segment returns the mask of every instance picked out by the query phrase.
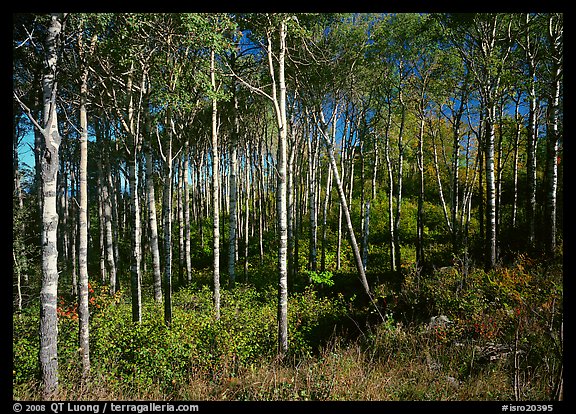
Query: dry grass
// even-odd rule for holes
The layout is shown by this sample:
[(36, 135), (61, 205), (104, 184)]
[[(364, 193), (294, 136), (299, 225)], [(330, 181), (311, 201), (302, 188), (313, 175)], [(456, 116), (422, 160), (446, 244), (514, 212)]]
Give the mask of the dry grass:
[[(434, 348), (431, 343), (415, 333), (401, 332), (405, 339), (392, 350), (378, 349), (379, 345), (369, 350), (359, 339), (348, 343), (333, 341), (322, 349), (319, 355), (298, 360), (294, 359), (281, 362), (273, 360), (242, 368), (232, 376), (230, 372), (221, 372), (216, 376), (199, 371), (191, 373), (187, 381), (173, 384), (168, 388), (156, 385), (143, 389), (134, 388), (104, 381), (103, 377), (95, 376), (86, 386), (72, 380), (73, 386), (62, 386), (59, 400), (167, 400), (200, 401), (230, 400), (275, 401), (317, 400), (322, 401), (391, 401), (438, 400), (443, 401), (466, 400), (508, 400), (514, 398), (511, 377), (503, 361), (464, 377), (457, 370), (466, 351), (454, 346)], [(22, 389), (14, 390), (19, 399), (34, 399), (37, 394), (32, 388), (28, 393)], [(396, 331), (394, 337), (382, 342), (398, 340)]]

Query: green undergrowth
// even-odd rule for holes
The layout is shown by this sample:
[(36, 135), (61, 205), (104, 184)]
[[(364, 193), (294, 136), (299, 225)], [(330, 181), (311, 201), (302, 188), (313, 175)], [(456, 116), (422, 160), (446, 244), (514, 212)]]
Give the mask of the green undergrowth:
[[(104, 286), (91, 286), (90, 352), (92, 372), (88, 381), (81, 381), (77, 339), (78, 322), (73, 303), (69, 298), (59, 298), (59, 344), (60, 399), (79, 400), (453, 400), (548, 400), (556, 398), (562, 363), (562, 262), (539, 262), (520, 256), (516, 262), (492, 271), (454, 266), (425, 274), (408, 265), (400, 282), (384, 277), (373, 287), (374, 297), (384, 321), (359, 291), (352, 293), (343, 273), (312, 275), (316, 282), (291, 292), (289, 298), (289, 354), (281, 361), (277, 359), (277, 293), (274, 285), (257, 285), (252, 282), (265, 276), (254, 274), (250, 282), (239, 282), (221, 291), (221, 318), (214, 320), (211, 288), (200, 280), (209, 278), (200, 271), (196, 281), (176, 290), (173, 295), (173, 318), (169, 327), (164, 322), (163, 304), (144, 300), (141, 323), (132, 323), (129, 292), (120, 291), (112, 298)], [(20, 400), (39, 400), (38, 332), (39, 305), (32, 304), (13, 317), (13, 398)], [(430, 327), (429, 317), (445, 315), (451, 322), (445, 325)], [(489, 355), (490, 349), (500, 349), (500, 354)], [(303, 281), (311, 275), (301, 274)]]

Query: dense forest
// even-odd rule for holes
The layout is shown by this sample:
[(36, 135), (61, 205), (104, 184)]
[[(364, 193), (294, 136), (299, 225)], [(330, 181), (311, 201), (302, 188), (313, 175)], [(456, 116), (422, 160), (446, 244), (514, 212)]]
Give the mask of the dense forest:
[(30, 400), (562, 400), (563, 391), (563, 13), (65, 13), (43, 14), (13, 14), (13, 278), (13, 399)]

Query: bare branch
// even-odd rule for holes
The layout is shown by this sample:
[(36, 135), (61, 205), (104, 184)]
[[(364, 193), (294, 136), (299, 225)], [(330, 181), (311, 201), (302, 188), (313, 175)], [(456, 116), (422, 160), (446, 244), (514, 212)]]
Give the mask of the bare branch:
[(233, 76), (245, 86), (252, 91), (258, 93), (258, 94), (266, 97), (270, 99), (273, 103), (274, 101), (273, 97), (261, 89), (252, 85), (247, 82), (233, 71), (233, 70), (227, 62), (225, 62), (225, 64), (230, 71), (232, 75)]
[(17, 95), (15, 91), (13, 91), (13, 94), (15, 98), (18, 102), (22, 109), (29, 119), (40, 132), (44, 135), (45, 135), (45, 130), (37, 121), (33, 116), (30, 109), (23, 103)]

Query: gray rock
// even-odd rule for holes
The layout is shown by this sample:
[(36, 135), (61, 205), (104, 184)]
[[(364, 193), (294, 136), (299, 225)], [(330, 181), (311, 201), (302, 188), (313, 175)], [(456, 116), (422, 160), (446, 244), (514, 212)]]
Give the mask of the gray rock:
[(440, 316), (435, 316), (431, 317), (429, 322), (428, 325), (428, 329), (432, 330), (433, 329), (437, 327), (445, 327), (453, 323), (454, 322), (450, 321), (448, 317), (444, 315), (438, 315)]

